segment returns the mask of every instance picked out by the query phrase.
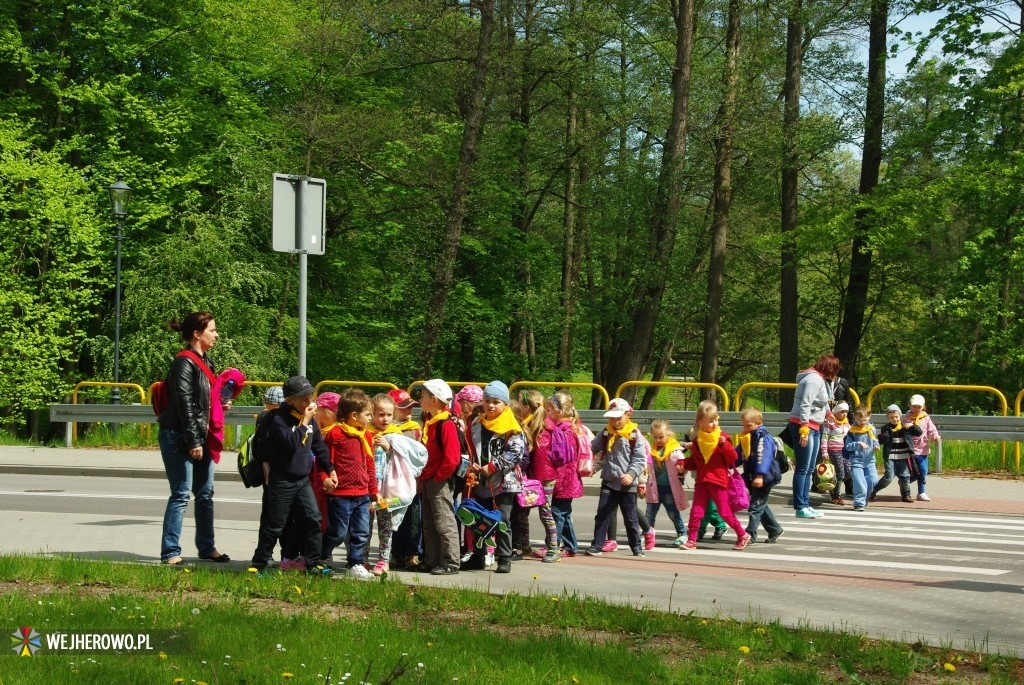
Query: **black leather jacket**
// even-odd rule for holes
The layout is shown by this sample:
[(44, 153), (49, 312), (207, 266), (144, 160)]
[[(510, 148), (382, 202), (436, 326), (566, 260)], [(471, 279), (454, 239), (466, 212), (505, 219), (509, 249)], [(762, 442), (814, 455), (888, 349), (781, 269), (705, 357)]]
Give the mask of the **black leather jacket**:
[[(179, 356), (174, 359), (165, 382), (168, 393), (168, 405), (158, 419), (159, 425), (182, 433), (186, 444), (190, 449), (203, 446), (208, 432), (211, 409), (211, 388), (208, 378), (193, 360), (186, 356)], [(204, 360), (212, 373), (216, 373), (212, 361), (204, 355)]]

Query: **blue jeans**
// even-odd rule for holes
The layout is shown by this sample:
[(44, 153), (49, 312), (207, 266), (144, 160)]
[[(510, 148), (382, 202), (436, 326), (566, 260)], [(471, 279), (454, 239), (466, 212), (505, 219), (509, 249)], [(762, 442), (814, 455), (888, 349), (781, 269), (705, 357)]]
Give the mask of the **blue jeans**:
[(788, 426), (794, 446), (794, 454), (796, 462), (793, 478), (793, 509), (798, 510), (809, 507), (809, 496), (812, 479), (812, 475), (820, 449), (820, 443), (821, 435), (820, 430), (810, 429), (806, 447), (800, 447), (800, 425), (790, 422)]
[(572, 503), (574, 501), (570, 498), (557, 498), (552, 501), (551, 511), (554, 517), (559, 546), (566, 551), (574, 553), (578, 552), (578, 542), (574, 527), (574, 523), (572, 517)]
[(926, 479), (928, 472), (928, 454), (915, 454), (914, 459), (917, 469), (917, 473), (911, 477), (911, 482), (916, 481), (918, 494), (924, 494), (926, 491)]
[(350, 568), (365, 563), (366, 551), (370, 536), (370, 499), (368, 494), (359, 496), (327, 496), (328, 526), (323, 541), (322, 559), (329, 561), (334, 549), (345, 541), (347, 552), (347, 567)]
[(761, 488), (749, 487), (750, 503), (747, 510), (749, 517), (746, 531), (756, 541), (758, 529), (762, 524), (770, 537), (776, 537), (784, 531), (768, 505), (772, 484)]
[(196, 546), (200, 557), (208, 557), (215, 551), (213, 519), (214, 515), (213, 498), (214, 466), (210, 457), (206, 452), (200, 460), (194, 460), (189, 456), (190, 446), (185, 444), (181, 432), (161, 426), (158, 436), (161, 454), (170, 488), (170, 493), (164, 515), (161, 548), (161, 561), (181, 556), (180, 538), (184, 514), (188, 504), (190, 490), (195, 498), (194, 514), (196, 527)]
[(686, 526), (675, 502), (670, 484), (657, 484), (659, 503), (647, 503), (646, 517), (651, 528), (655, 527), (656, 516), (662, 504), (675, 528), (676, 536), (687, 536), (687, 531)]
[(886, 488), (892, 481), (894, 477), (898, 480), (901, 496), (909, 496), (910, 492), (910, 484), (912, 475), (910, 461), (913, 457), (908, 458), (890, 459), (884, 459), (884, 474), (878, 482), (873, 491), (876, 494)]
[(878, 482), (878, 477), (874, 454), (870, 452), (866, 454), (853, 454), (850, 458), (852, 474), (854, 496), (853, 501), (855, 507), (863, 507), (867, 505), (867, 497), (874, 489)]

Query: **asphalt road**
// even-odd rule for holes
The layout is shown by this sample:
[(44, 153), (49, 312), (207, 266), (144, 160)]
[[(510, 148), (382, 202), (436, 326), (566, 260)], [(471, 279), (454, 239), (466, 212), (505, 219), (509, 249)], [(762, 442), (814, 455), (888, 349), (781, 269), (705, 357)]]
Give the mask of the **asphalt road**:
[[(402, 572), (393, 574), (403, 582), (430, 585), (466, 586), (497, 592), (583, 593), (617, 602), (706, 615), (777, 620), (789, 625), (813, 625), (905, 640), (1024, 654), (1024, 529), (1019, 516), (886, 508), (856, 513), (847, 508), (816, 521), (795, 520), (790, 509), (778, 506), (774, 508), (787, 533), (778, 545), (754, 544), (741, 553), (730, 549), (736, 537), (730, 531), (724, 540), (687, 553), (670, 547), (674, 535), (663, 512), (658, 523), (658, 547), (637, 560), (625, 549), (597, 558), (575, 557), (554, 565), (531, 560), (515, 563), (512, 575), (472, 572), (441, 578)], [(157, 562), (166, 483), (160, 479), (7, 474), (0, 489), (0, 553), (73, 553), (84, 556)], [(237, 569), (244, 570), (256, 542), (260, 491), (244, 489), (237, 481), (216, 484), (217, 547), (233, 556)], [(575, 520), (579, 535), (589, 541), (596, 499), (590, 496), (576, 503)], [(187, 518), (183, 539), (186, 557), (193, 555), (191, 518)], [(532, 519), (534, 540), (543, 538), (536, 516)]]

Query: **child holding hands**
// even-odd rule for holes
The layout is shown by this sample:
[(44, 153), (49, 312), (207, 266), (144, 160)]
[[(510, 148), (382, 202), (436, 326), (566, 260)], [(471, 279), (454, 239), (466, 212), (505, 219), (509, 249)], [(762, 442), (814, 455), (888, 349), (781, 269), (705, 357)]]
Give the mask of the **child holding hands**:
[(749, 520), (746, 530), (752, 541), (756, 540), (759, 527), (763, 524), (768, 536), (766, 542), (775, 543), (785, 533), (768, 505), (771, 488), (781, 480), (781, 473), (775, 458), (776, 446), (773, 436), (763, 426), (763, 414), (757, 409), (749, 406), (741, 414), (742, 431), (737, 437), (738, 454), (743, 463), (743, 476), (750, 494), (750, 503), (748, 507)]
[(689, 504), (682, 486), (681, 477), (676, 466), (682, 464), (684, 457), (683, 449), (666, 419), (655, 419), (651, 424), (652, 447), (650, 460), (648, 465), (653, 481), (649, 479), (645, 494), (647, 505), (646, 519), (653, 530), (659, 509), (663, 506), (674, 526), (677, 534), (674, 544), (679, 548), (685, 541), (688, 533), (680, 512), (688, 508)]
[(854, 498), (854, 511), (864, 511), (867, 506), (868, 494), (873, 491), (878, 481), (875, 454), (880, 448), (874, 429), (870, 422), (870, 411), (865, 405), (859, 405), (854, 412), (854, 423), (845, 437), (844, 454), (850, 459)]
[(941, 437), (934, 423), (925, 410), (925, 401), (923, 396), (915, 393), (910, 400), (910, 409), (904, 417), (904, 422), (911, 422), (920, 428), (923, 433), (912, 437), (914, 459), (917, 472), (911, 481), (917, 481), (917, 500), (926, 502), (931, 500), (926, 492), (926, 478), (928, 471), (928, 461), (931, 441), (940, 441)]

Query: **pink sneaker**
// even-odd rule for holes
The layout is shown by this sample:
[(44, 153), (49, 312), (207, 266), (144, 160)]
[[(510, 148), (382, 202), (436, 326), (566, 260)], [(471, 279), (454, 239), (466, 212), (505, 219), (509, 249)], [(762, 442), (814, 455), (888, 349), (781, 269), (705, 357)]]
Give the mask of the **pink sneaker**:
[(604, 544), (602, 548), (602, 552), (612, 552), (618, 550), (618, 543), (614, 540), (607, 540), (605, 544)]
[(688, 539), (680, 545), (680, 549), (687, 550), (693, 550), (697, 549), (697, 542)]
[(655, 547), (656, 543), (656, 532), (653, 528), (643, 534), (644, 542), (644, 550), (651, 550)]
[(300, 558), (298, 559), (283, 559), (280, 564), (280, 571), (287, 571), (306, 572), (306, 563), (304, 559)]
[(735, 550), (744, 550), (747, 546), (751, 539), (751, 534), (746, 534), (736, 542), (733, 548)]
[(373, 576), (380, 576), (389, 573), (389, 565), (386, 561), (382, 560), (377, 562), (372, 569)]

